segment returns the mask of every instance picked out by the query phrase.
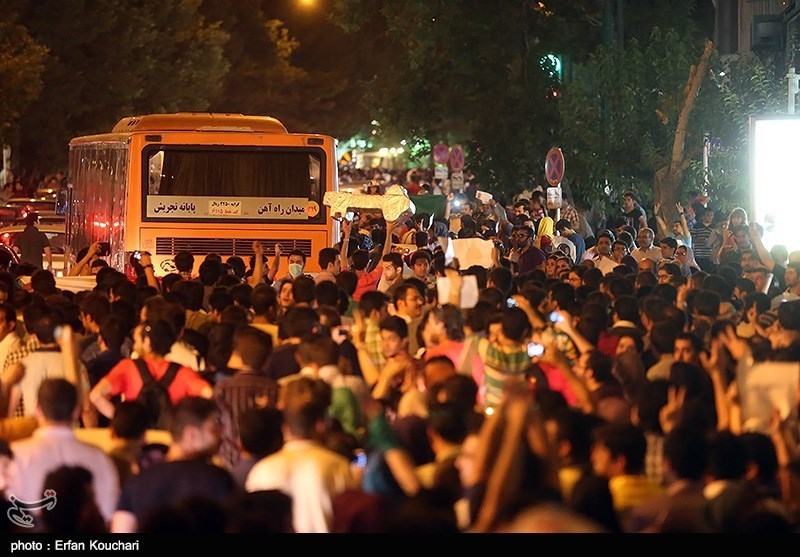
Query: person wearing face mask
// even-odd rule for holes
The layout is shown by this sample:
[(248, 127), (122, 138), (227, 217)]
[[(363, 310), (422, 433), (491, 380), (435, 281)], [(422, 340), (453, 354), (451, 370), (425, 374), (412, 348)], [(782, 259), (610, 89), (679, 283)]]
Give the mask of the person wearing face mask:
[(305, 255), (301, 250), (295, 249), (290, 252), (287, 256), (288, 264), (288, 273), (286, 278), (293, 280), (303, 274), (306, 259)]

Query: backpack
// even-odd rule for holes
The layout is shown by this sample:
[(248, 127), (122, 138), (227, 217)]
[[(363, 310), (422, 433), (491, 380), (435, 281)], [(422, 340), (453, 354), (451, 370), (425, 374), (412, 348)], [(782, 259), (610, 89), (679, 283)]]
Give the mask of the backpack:
[(135, 400), (144, 405), (150, 417), (150, 427), (157, 429), (167, 429), (170, 410), (173, 405), (168, 393), (168, 388), (174, 380), (181, 366), (177, 363), (171, 362), (162, 378), (157, 382), (151, 373), (145, 361), (138, 358), (133, 360), (144, 384)]

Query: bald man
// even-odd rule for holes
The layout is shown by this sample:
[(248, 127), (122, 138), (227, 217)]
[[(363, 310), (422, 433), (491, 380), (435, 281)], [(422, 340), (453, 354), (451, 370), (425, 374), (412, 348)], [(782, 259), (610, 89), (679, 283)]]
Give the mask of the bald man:
[(663, 258), (663, 257), (660, 247), (654, 245), (655, 234), (653, 230), (649, 228), (643, 227), (638, 232), (636, 241), (637, 245), (636, 249), (632, 250), (631, 255), (639, 264), (644, 258), (650, 258), (657, 262)]

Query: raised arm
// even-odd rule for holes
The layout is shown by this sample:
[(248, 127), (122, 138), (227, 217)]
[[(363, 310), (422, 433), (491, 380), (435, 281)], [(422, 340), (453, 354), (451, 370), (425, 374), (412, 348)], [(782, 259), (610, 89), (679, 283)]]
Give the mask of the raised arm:
[(392, 233), (394, 229), (397, 225), (397, 221), (392, 221), (386, 220), (386, 238), (383, 247), (382, 256), (388, 255), (391, 251), (392, 241)]
[[(344, 232), (344, 236), (343, 236), (340, 254), (341, 263), (341, 267), (343, 270), (349, 268), (347, 256), (348, 248), (352, 225), (352, 221), (350, 221), (344, 216), (341, 221), (342, 228)], [(388, 227), (388, 220), (387, 222), (387, 229)], [(387, 237), (388, 235), (388, 229), (387, 231)]]
[(381, 371), (369, 355), (366, 349), (364, 335), (366, 326), (362, 316), (360, 310), (356, 309), (353, 315), (355, 321), (351, 329), (351, 341), (354, 345), (357, 351), (358, 362), (361, 369), (362, 375), (368, 387), (372, 388), (378, 381), (381, 375)]
[(148, 285), (160, 290), (160, 286), (157, 278), (154, 272), (154, 267), (152, 263), (151, 256), (148, 252), (142, 252), (140, 263), (143, 268), (144, 272)]
[(267, 275), (267, 277), (272, 283), (277, 275), (280, 264), (280, 258), (282, 251), (281, 245), (277, 242), (275, 245), (274, 257), (271, 263)]
[(255, 240), (252, 246), (254, 254), (254, 266), (252, 275), (248, 279), (248, 284), (253, 287), (254, 287), (261, 283), (263, 276), (263, 247), (261, 241)]
[(687, 237), (691, 237), (691, 234), (685, 214), (685, 211), (681, 203), (676, 202), (676, 208), (678, 211), (680, 219), (682, 230), (682, 234)]
[(654, 212), (657, 223), (660, 230), (659, 236), (668, 235), (669, 231), (668, 226), (666, 222), (662, 217), (660, 213), (661, 207), (661, 202), (654, 202)]
[(91, 259), (98, 253), (99, 249), (99, 243), (95, 242), (89, 246), (86, 255), (71, 268), (67, 276), (80, 276), (80, 275), (88, 264)]
[(755, 223), (750, 223), (749, 228), (749, 234), (751, 241), (757, 252), (760, 260), (769, 271), (772, 272), (775, 266), (775, 262), (769, 252), (765, 247), (758, 233)]

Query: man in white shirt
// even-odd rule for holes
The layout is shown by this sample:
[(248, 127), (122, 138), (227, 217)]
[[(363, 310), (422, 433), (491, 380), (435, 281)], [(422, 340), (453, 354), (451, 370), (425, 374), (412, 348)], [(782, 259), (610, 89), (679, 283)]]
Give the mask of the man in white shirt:
[(650, 258), (657, 262), (664, 258), (660, 247), (654, 246), (653, 242), (655, 236), (653, 230), (649, 228), (641, 228), (638, 233), (637, 238), (637, 243), (638, 247), (631, 252), (631, 256), (639, 263), (643, 258)]
[(330, 388), (323, 380), (302, 376), (288, 383), (282, 393), (280, 406), (284, 413), (284, 445), (279, 451), (262, 459), (255, 464), (248, 475), (245, 485), (247, 492), (277, 489), (291, 496), (293, 501), (293, 525), (295, 533), (330, 533), (333, 527), (332, 500), (338, 493), (359, 486), (349, 461), (341, 455), (327, 448), (315, 439), (323, 424), (331, 398)]
[(609, 231), (605, 230), (598, 233), (596, 246), (586, 251), (584, 255), (584, 260), (592, 260), (595, 266), (602, 271), (604, 275), (610, 273), (618, 264), (611, 256), (611, 247), (614, 240), (613, 234)]
[(79, 416), (78, 392), (74, 385), (64, 379), (44, 379), (39, 386), (36, 411), (39, 426), (32, 436), (11, 444), (14, 459), (11, 468), (8, 494), (15, 496), (20, 502), (34, 502), (43, 499), (43, 491), (49, 487), (43, 484), (48, 474), (62, 466), (82, 466), (91, 472), (93, 491), (98, 508), (106, 521), (110, 522), (120, 494), (118, 474), (113, 462), (100, 448), (77, 439), (71, 425)]

